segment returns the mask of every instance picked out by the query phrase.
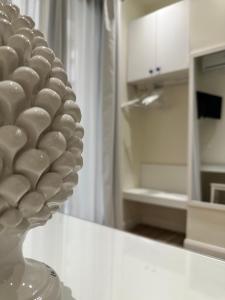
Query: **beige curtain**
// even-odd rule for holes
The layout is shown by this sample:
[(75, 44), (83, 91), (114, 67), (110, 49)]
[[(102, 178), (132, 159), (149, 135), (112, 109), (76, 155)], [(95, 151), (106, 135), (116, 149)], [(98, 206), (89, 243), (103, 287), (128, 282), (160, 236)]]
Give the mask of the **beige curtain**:
[(103, 174), (103, 195), (105, 206), (104, 224), (112, 226), (120, 227), (122, 226), (121, 222), (122, 218), (121, 214), (122, 210), (122, 201), (120, 181), (120, 138), (119, 134), (120, 122), (120, 109), (118, 103), (118, 80), (119, 76), (118, 71), (118, 21), (119, 19), (118, 14), (119, 4), (117, 0), (105, 0), (103, 10), (102, 40), (101, 51), (101, 89), (102, 121), (102, 152), (103, 166), (102, 170)]

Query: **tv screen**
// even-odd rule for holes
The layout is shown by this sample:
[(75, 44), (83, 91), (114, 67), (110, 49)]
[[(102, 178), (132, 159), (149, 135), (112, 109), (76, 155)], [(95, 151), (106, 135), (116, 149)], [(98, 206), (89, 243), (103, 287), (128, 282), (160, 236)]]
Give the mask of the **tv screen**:
[(197, 104), (198, 118), (204, 118), (221, 119), (222, 103), (222, 97), (206, 93), (198, 91), (197, 92)]

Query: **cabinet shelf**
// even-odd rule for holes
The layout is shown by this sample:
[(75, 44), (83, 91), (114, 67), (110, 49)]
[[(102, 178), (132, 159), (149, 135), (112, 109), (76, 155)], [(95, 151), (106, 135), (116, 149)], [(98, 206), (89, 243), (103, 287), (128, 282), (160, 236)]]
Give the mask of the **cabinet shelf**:
[(216, 165), (210, 164), (209, 164), (207, 165), (202, 165), (201, 168), (201, 172), (212, 173), (224, 173), (225, 175), (225, 165), (220, 164), (222, 165), (217, 164), (219, 165), (215, 164)]
[(125, 200), (138, 202), (147, 204), (151, 204), (161, 206), (185, 210), (187, 209), (188, 196), (184, 194), (180, 194), (176, 193), (166, 192), (158, 190), (141, 188), (133, 188), (129, 189), (125, 189), (123, 192), (123, 197)]

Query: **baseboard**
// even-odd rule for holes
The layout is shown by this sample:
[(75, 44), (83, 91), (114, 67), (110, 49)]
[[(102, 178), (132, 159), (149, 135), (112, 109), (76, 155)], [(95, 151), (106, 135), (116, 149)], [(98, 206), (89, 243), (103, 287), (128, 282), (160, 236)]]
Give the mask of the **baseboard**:
[(199, 253), (202, 254), (218, 258), (225, 260), (225, 248), (224, 248), (210, 244), (205, 243), (198, 241), (186, 238), (184, 242), (184, 246), (186, 249), (194, 251)]

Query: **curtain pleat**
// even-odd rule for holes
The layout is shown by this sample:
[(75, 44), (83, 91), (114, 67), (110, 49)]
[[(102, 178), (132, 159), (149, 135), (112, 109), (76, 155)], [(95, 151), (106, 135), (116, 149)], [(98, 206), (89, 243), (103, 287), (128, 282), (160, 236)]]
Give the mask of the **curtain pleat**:
[(48, 34), (48, 40), (50, 47), (54, 49), (55, 53), (63, 62), (66, 66), (67, 58), (66, 56), (67, 52), (67, 26), (68, 24), (67, 19), (68, 13), (67, 9), (68, 7), (68, 0), (50, 0), (48, 1), (49, 9)]
[(118, 50), (118, 34), (117, 30), (118, 20), (118, 4), (117, 0), (105, 0), (103, 8), (102, 38), (101, 49), (101, 76), (100, 83), (101, 85), (100, 90), (102, 113), (102, 137), (103, 183), (104, 213), (104, 224), (111, 226), (119, 226), (118, 213), (122, 201), (120, 191), (120, 175), (119, 162), (120, 158), (119, 151), (119, 119), (118, 98)]

